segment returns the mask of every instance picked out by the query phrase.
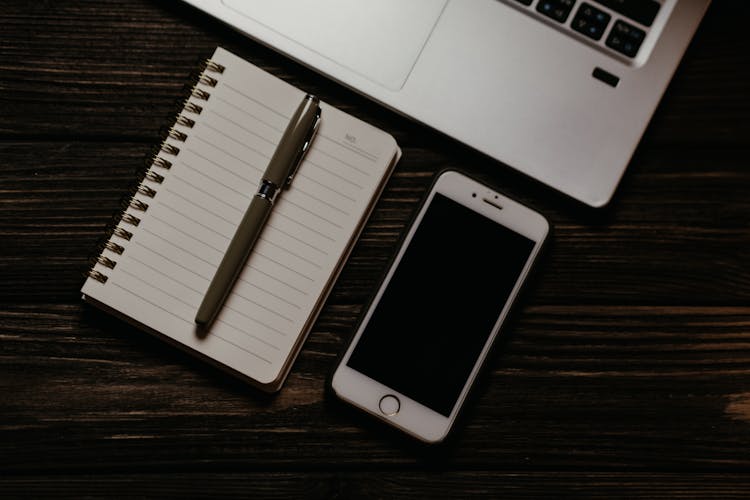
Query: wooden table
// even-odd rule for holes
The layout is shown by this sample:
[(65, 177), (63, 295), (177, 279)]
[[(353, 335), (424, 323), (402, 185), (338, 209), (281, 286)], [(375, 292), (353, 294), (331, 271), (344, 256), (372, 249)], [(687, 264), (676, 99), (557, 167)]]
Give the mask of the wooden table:
[[(586, 209), (510, 169), (436, 133), (384, 109), (173, 1), (39, 1), (5, 0), (0, 9), (0, 389), (0, 492), (4, 498), (89, 495), (306, 497), (315, 498), (467, 497), (748, 498), (750, 494), (750, 143), (748, 2), (714, 2), (685, 56), (610, 206), (600, 210)], [(187, 74), (219, 44), (282, 78), (393, 134), (405, 152), (280, 394), (268, 398), (154, 338), (82, 303), (79, 292), (88, 257), (172, 110)], [(489, 363), (452, 440), (438, 448), (423, 447), (338, 404), (325, 392), (325, 380), (435, 171), (447, 167), (461, 167), (546, 215), (554, 226), (551, 244)]]

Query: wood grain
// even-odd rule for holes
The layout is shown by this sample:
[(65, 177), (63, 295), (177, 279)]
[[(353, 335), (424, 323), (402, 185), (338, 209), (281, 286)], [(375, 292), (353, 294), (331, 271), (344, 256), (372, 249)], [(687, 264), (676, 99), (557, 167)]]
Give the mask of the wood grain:
[(186, 473), (156, 476), (112, 474), (83, 477), (73, 476), (30, 478), (21, 477), (0, 479), (0, 486), (15, 496), (58, 497), (84, 496), (93, 498), (108, 497), (115, 491), (128, 497), (189, 498), (215, 498), (219, 497), (332, 499), (341, 498), (428, 498), (442, 499), (495, 498), (556, 499), (564, 498), (631, 499), (673, 498), (684, 500), (711, 499), (730, 500), (747, 498), (742, 491), (747, 485), (747, 478), (739, 474), (700, 474), (684, 477), (677, 474), (607, 473), (583, 473), (555, 472), (543, 474), (522, 472), (500, 473), (492, 471), (452, 472), (434, 470), (414, 473), (396, 471), (359, 473), (350, 471), (332, 472)]
[[(748, 498), (750, 430), (750, 136), (748, 91), (750, 42), (743, 36), (747, 2), (714, 2), (667, 91), (610, 206), (592, 211), (436, 132), (385, 109), (174, 1), (6, 1), (0, 9), (0, 270), (0, 493), (3, 497), (210, 496), (345, 498), (443, 497), (592, 498)], [(171, 118), (189, 72), (219, 44), (286, 80), (395, 135), (404, 153), (280, 394), (270, 397), (81, 302), (79, 290), (87, 260), (163, 127)], [(553, 225), (552, 239), (492, 355), (452, 438), (433, 449), (413, 442), (337, 402), (326, 390), (326, 379), (435, 172), (448, 167), (461, 168), (543, 213)]]

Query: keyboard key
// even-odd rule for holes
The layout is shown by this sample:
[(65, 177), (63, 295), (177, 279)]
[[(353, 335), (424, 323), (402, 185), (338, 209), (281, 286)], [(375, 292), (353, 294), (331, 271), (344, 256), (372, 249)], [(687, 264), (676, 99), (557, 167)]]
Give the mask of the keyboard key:
[(571, 24), (571, 28), (595, 40), (600, 40), (611, 18), (609, 14), (586, 3), (582, 3)]
[(597, 2), (645, 26), (650, 27), (654, 20), (660, 8), (660, 4), (654, 0), (597, 0)]
[(573, 7), (575, 0), (540, 0), (537, 5), (536, 10), (541, 13), (559, 22), (564, 23), (567, 19)]
[(607, 46), (629, 57), (635, 57), (645, 37), (645, 31), (644, 31), (619, 19), (614, 25), (606, 41)]

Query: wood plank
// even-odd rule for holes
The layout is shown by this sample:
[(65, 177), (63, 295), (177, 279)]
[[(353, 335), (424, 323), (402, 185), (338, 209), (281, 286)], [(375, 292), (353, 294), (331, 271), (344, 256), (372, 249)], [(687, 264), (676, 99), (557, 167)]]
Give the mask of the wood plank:
[(0, 390), (8, 396), (0, 401), (0, 459), (5, 472), (60, 471), (82, 473), (102, 465), (160, 470), (213, 463), (246, 467), (280, 467), (294, 463), (314, 463), (321, 467), (442, 464), (447, 468), (476, 468), (490, 463), (498, 469), (526, 468), (598, 470), (617, 468), (669, 467), (681, 470), (717, 471), (750, 466), (746, 452), (750, 439), (750, 307), (535, 306), (522, 309), (493, 353), (452, 439), (436, 449), (421, 446), (337, 402), (326, 390), (326, 381), (360, 311), (354, 307), (326, 307), (283, 389), (275, 398), (261, 395), (242, 383), (125, 324), (89, 307), (35, 303), (0, 310), (0, 338), (3, 344)]
[(684, 500), (710, 499), (731, 500), (748, 498), (749, 480), (743, 474), (607, 473), (587, 473), (553, 472), (544, 474), (524, 472), (500, 473), (490, 470), (463, 472), (431, 470), (422, 473), (405, 471), (371, 471), (364, 473), (343, 470), (338, 472), (278, 471), (219, 473), (196, 471), (185, 473), (132, 475), (112, 473), (93, 476), (59, 476), (3, 477), (0, 481), (0, 489), (8, 498), (109, 497), (114, 491), (120, 496), (194, 498), (304, 498), (308, 499), (355, 498), (507, 498), (530, 499), (588, 498), (613, 500), (666, 498)]

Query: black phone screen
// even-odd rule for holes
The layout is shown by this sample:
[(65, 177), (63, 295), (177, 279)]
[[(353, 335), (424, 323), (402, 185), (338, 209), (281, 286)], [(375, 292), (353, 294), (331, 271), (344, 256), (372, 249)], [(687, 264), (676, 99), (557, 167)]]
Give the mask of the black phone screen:
[(440, 194), (436, 193), (347, 363), (352, 368), (447, 417), (451, 412), (476, 362), (534, 247), (533, 241)]

